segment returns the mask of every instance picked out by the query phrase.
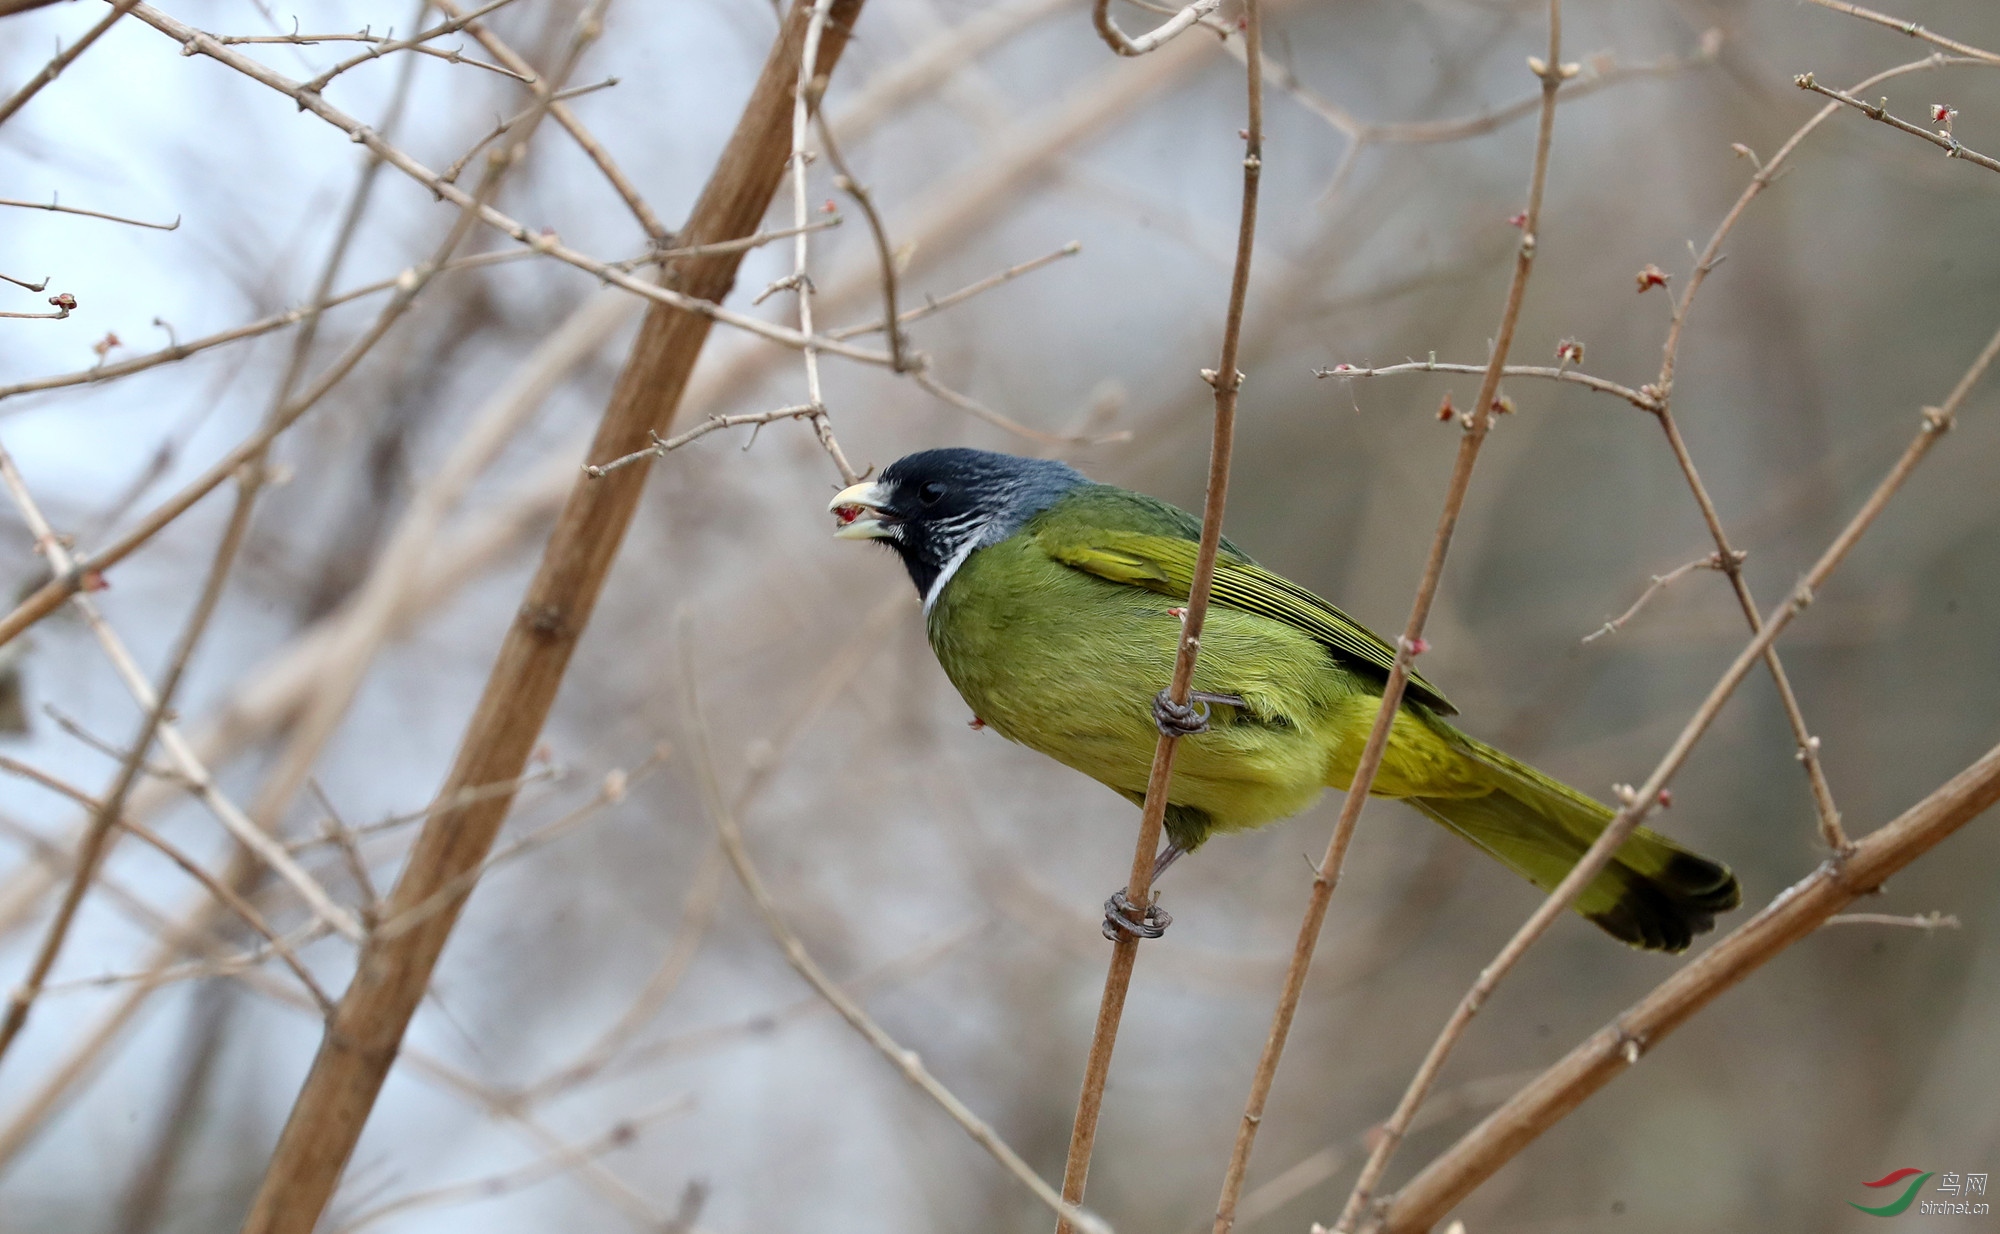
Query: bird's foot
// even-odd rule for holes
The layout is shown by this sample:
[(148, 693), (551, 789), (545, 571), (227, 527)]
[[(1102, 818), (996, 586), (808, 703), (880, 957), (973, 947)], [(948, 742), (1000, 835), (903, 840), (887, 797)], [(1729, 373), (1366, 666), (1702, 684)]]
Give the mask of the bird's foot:
[(1168, 691), (1162, 690), (1153, 700), (1152, 711), (1157, 727), (1165, 735), (1177, 738), (1183, 738), (1206, 732), (1209, 727), (1209, 704), (1237, 707), (1246, 707), (1245, 700), (1239, 696), (1198, 692), (1191, 693), (1187, 705), (1174, 702)]
[(1102, 932), (1108, 941), (1119, 942), (1122, 936), (1137, 939), (1156, 939), (1161, 937), (1172, 921), (1171, 915), (1157, 904), (1148, 904), (1142, 912), (1129, 899), (1124, 889), (1120, 889), (1105, 902)]

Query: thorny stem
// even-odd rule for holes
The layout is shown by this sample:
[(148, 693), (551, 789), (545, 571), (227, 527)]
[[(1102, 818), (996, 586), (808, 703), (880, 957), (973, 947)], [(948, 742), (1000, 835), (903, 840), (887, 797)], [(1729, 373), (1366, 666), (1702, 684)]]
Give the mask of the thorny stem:
[(1824, 860), (1811, 875), (1781, 892), (1760, 912), (1606, 1024), (1486, 1118), (1389, 1199), (1379, 1234), (1421, 1234), (1432, 1229), (1456, 1204), (1547, 1129), (1636, 1062), (1642, 1054), (1723, 993), (1753, 975), (1765, 963), (1818, 928), (1844, 920), (1831, 914), (1871, 891), (2000, 800), (2000, 748), (1994, 749), (1893, 821), (1860, 840), (1849, 855)]
[[(1941, 406), (1924, 408), (1915, 438), (1858, 511), (1786, 599), (1765, 618), (1763, 626), (1729, 666), (1642, 786), (1623, 795), (1623, 806), (1583, 856), (1482, 972), (1460, 1001), (1420, 1067), (1396, 1113), (1413, 1112), (1472, 1019), (1516, 963), (1608, 863), (1615, 852), (1658, 804), (1659, 796), (1726, 703), (1775, 640), (1806, 607), (1941, 436), (1952, 427), (1956, 413), (2000, 352), (2000, 332), (1996, 332)], [(1364, 1199), (1359, 1183), (1339, 1228), (1350, 1231), (1349, 1219), (1361, 1216), (1355, 1197)], [(1840, 884), (1839, 871), (1853, 848), (1833, 855), (1826, 867)], [(1629, 1061), (1636, 1061), (1640, 1042), (1628, 1042)], [(1381, 1137), (1386, 1143), (1393, 1125)]]
[[(1316, 869), (1310, 897), (1264, 1050), (1255, 1073), (1218, 1204), (1214, 1234), (1229, 1234), (1263, 1112), (1302, 992), (1313, 954), (1357, 821), (1379, 769), (1408, 678), (1411, 658), (1422, 646), (1422, 636), (1479, 453), (1493, 422), (1493, 410), (1539, 244), (1539, 229), (1558, 95), (1567, 70), (1561, 63), (1561, 0), (1550, 0), (1547, 61), (1529, 60), (1542, 84), (1542, 101), (1522, 236), (1511, 281), (1479, 392), (1465, 424), (1453, 472), (1420, 585), (1372, 726), (1324, 856)], [(1386, 1152), (1414, 1112), (1414, 1103), (1399, 1123), (1393, 1121), (1378, 1140), (1347, 1207), (1357, 1210), (1386, 1162)]]
[[(1804, 139), (1839, 108), (1830, 102), (1798, 129), (1768, 162), (1761, 165), (1697, 258), (1681, 297), (1676, 303), (1663, 346), (1662, 365), (1654, 385), (1643, 389), (1655, 402), (1649, 409), (1658, 419), (1671, 450), (1717, 547), (1717, 567), (1726, 575), (1754, 637), (1760, 631), (1759, 607), (1743, 573), (1744, 555), (1733, 546), (1682, 437), (1671, 404), (1678, 351), (1695, 296), (1721, 258), (1722, 245), (1752, 201), (1768, 187)], [(1773, 648), (1764, 658), (1779, 695), (1815, 805), (1821, 841), (1834, 854), (1850, 848), (1820, 757), (1820, 743), (1810, 730), (1778, 655)], [(1906, 73), (1951, 62), (1939, 54), (1877, 74), (1854, 87), (1857, 91)]]
[[(1260, 5), (1257, 0), (1245, 0), (1244, 15), (1247, 110), (1239, 231), (1219, 364), (1213, 372), (1203, 374), (1213, 388), (1215, 405), (1210, 461), (1200, 543), (1169, 693), (1175, 703), (1187, 703), (1209, 602), (1226, 503), (1241, 374), (1238, 369), (1243, 320), (1256, 232), (1258, 198), (1261, 179), (1263, 126)], [(1114, 943), (1066, 1158), (1062, 1198), (1071, 1203), (1082, 1202), (1110, 1063), (1137, 955), (1138, 938), (1123, 933)], [(1170, 789), (1177, 739), (1163, 733), (1156, 747), (1126, 892), (1131, 902), (1142, 909), (1151, 902), (1151, 880)], [(1069, 1234), (1069, 1222), (1058, 1222), (1056, 1234)]]

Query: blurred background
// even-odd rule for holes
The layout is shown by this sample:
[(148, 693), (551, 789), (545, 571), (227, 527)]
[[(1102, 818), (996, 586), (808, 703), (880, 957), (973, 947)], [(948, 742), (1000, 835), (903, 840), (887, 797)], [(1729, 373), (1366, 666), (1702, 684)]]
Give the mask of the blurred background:
[[(1127, 869), (1137, 812), (1108, 790), (968, 722), (924, 642), (917, 599), (892, 555), (828, 538), (833, 469), (803, 423), (714, 434), (663, 459), (550, 722), (535, 772), (448, 950), (326, 1223), (326, 1230), (1044, 1230), (1047, 1213), (794, 976), (720, 858), (701, 798), (700, 725), (760, 868), (818, 960), (1049, 1179), (1058, 1177), (1106, 958), (1096, 907)], [(1111, 56), (1078, 0), (870, 0), (825, 104), (900, 253), (907, 305), (1079, 242), (1080, 250), (909, 328), (940, 381), (1046, 436), (1126, 439), (1062, 445), (1005, 432), (884, 371), (826, 361), (832, 427), (858, 468), (943, 443), (1062, 455), (1097, 477), (1198, 508), (1238, 192), (1241, 66), (1200, 30), (1141, 61)], [(635, 303), (552, 261), (449, 271), (275, 451), (280, 469), (175, 710), (229, 799), (254, 801), (310, 701), (344, 670), (326, 649), (399, 536), (420, 555), (354, 700), (283, 819), (300, 861), (351, 909), (371, 894), (324, 826), (355, 828), (368, 883), (385, 890), (445, 769), (637, 322)], [(1533, 134), (1518, 108), (1459, 135), (1369, 124), (1474, 119), (1532, 96), (1545, 7), (1515, 0), (1267, 0), (1267, 53), (1307, 94), (1273, 89), (1229, 534), (1264, 561), (1384, 631), (1404, 622), (1459, 436), (1433, 413), (1476, 376), (1316, 380), (1320, 365), (1483, 360), (1511, 265)], [(0, 437), (58, 531), (96, 547), (254, 430), (283, 382), (297, 335), (281, 329), (116, 380), (24, 393), (19, 384), (126, 360), (309, 303), (364, 173), (363, 150), (288, 100), (127, 17), (0, 130), (0, 196), (181, 223), (175, 231), (0, 207), (0, 270), (48, 289), (0, 288), (9, 311), (73, 293), (68, 319), (0, 321)], [(2000, 1165), (1998, 835), (1983, 820), (1861, 907), (1958, 916), (1958, 931), (1835, 925), (1791, 949), (1521, 1155), (1459, 1210), (1472, 1232), (1866, 1229), (1846, 1202), (1896, 1166), (1981, 1173)], [(1820, 552), (2000, 321), (2000, 179), (1848, 111), (1820, 127), (1735, 231), (1692, 316), (1673, 394), (1684, 434), (1767, 607)], [(203, 1232), (236, 1228), (321, 1033), (294, 977), (254, 946), (181, 870), (133, 841), (119, 845), (0, 1080), (0, 1229)], [(1643, 778), (1748, 633), (1721, 575), (1690, 573), (1613, 635), (1582, 643), (1659, 575), (1713, 549), (1657, 425), (1621, 401), (1520, 380), (1475, 476), (1424, 660), (1472, 732), (1598, 795)], [(1890, 31), (1790, 0), (1569, 4), (1564, 45), (1598, 84), (1560, 108), (1539, 256), (1514, 357), (1551, 365), (1559, 339), (1583, 340), (1588, 370), (1635, 386), (1654, 379), (1671, 302), (1633, 281), (1652, 262), (1678, 287), (1755, 167), (1818, 107), (1792, 76), (1845, 85), (1929, 50)], [(1851, 832), (1889, 820), (2000, 739), (2000, 399), (1991, 383), (1780, 647)], [(1335, 1216), (1379, 1122), (1467, 983), (1537, 902), (1531, 888), (1397, 804), (1366, 810), (1258, 1143), (1243, 1228), (1298, 1231)], [(1337, 793), (1303, 817), (1208, 846), (1166, 882), (1175, 929), (1144, 949), (1112, 1075), (1088, 1203), (1124, 1231), (1204, 1230)], [(572, 77), (575, 110), (671, 229), (705, 180), (777, 27), (765, 0), (622, 1)], [(1626, 950), (1574, 917), (1560, 923), (1480, 1016), (1389, 1178), (1396, 1183), (1680, 962)], [(1679, 779), (1663, 828), (1740, 871), (1750, 913), (1825, 855), (1775, 689), (1752, 675)], [(67, 607), (14, 644), (5, 754), (101, 794), (142, 716), (88, 627)], [(506, 76), (407, 54), (357, 66), (326, 94), (432, 168), (451, 165), (529, 97)], [(93, 599), (150, 679), (162, 671), (229, 512), (219, 493), (114, 572)], [(41, 786), (0, 777), (0, 975), (25, 974), (85, 815)], [(647, 236), (573, 141), (545, 123), (497, 204), (604, 260), (641, 255)], [(389, 279), (434, 251), (458, 212), (389, 170), (375, 179), (333, 288)], [(173, 16), (219, 34), (410, 30), (437, 19), (409, 1), (178, 0)], [(804, 401), (797, 354), (718, 328), (678, 423)], [(882, 311), (870, 236), (822, 160), (813, 186), (846, 220), (811, 240), (821, 322), (864, 325)], [(1969, 148), (2000, 149), (2000, 79), (1950, 68), (1884, 86), (1902, 116), (1948, 102)], [(10, 92), (103, 15), (103, 5), (65, 2), (0, 20), (0, 82)], [(235, 844), (172, 775), (152, 775), (133, 809), (213, 870)], [(580, 5), (522, 0), (487, 20), (537, 66), (557, 61)], [(2000, 47), (2000, 10), (1981, 0), (1900, 0), (1896, 14), (1976, 45)], [(752, 253), (731, 304), (789, 323), (790, 297), (750, 298), (792, 268), (788, 242)], [(0, 516), (0, 582), (12, 595), (47, 575), (13, 506)], [(375, 320), (380, 294), (328, 312), (305, 370), (316, 374)], [(323, 72), (358, 44), (238, 46), (294, 80)], [(337, 995), (354, 948), (323, 936), (303, 956)], [(266, 879), (257, 903), (285, 931), (308, 922), (287, 885)]]

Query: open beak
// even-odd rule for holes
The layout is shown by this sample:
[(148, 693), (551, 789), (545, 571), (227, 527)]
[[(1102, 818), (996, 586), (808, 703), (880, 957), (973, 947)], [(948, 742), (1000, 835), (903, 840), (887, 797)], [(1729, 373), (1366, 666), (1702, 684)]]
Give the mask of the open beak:
[(830, 501), (829, 510), (837, 519), (836, 538), (858, 539), (892, 539), (897, 536), (892, 523), (873, 516), (885, 511), (891, 495), (880, 483), (864, 482), (843, 490)]

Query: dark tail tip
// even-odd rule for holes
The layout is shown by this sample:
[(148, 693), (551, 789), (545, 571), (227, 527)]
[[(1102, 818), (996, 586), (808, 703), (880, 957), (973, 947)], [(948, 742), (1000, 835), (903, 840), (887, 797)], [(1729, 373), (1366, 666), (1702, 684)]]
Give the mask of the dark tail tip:
[(1647, 875), (1617, 861), (1606, 871), (1620, 883), (1619, 897), (1609, 910), (1587, 914), (1591, 921), (1622, 941), (1638, 948), (1676, 953), (1685, 951), (1696, 937), (1713, 929), (1716, 914), (1736, 909), (1741, 903), (1741, 887), (1734, 873), (1724, 864), (1684, 851), (1676, 852), (1661, 873)]

